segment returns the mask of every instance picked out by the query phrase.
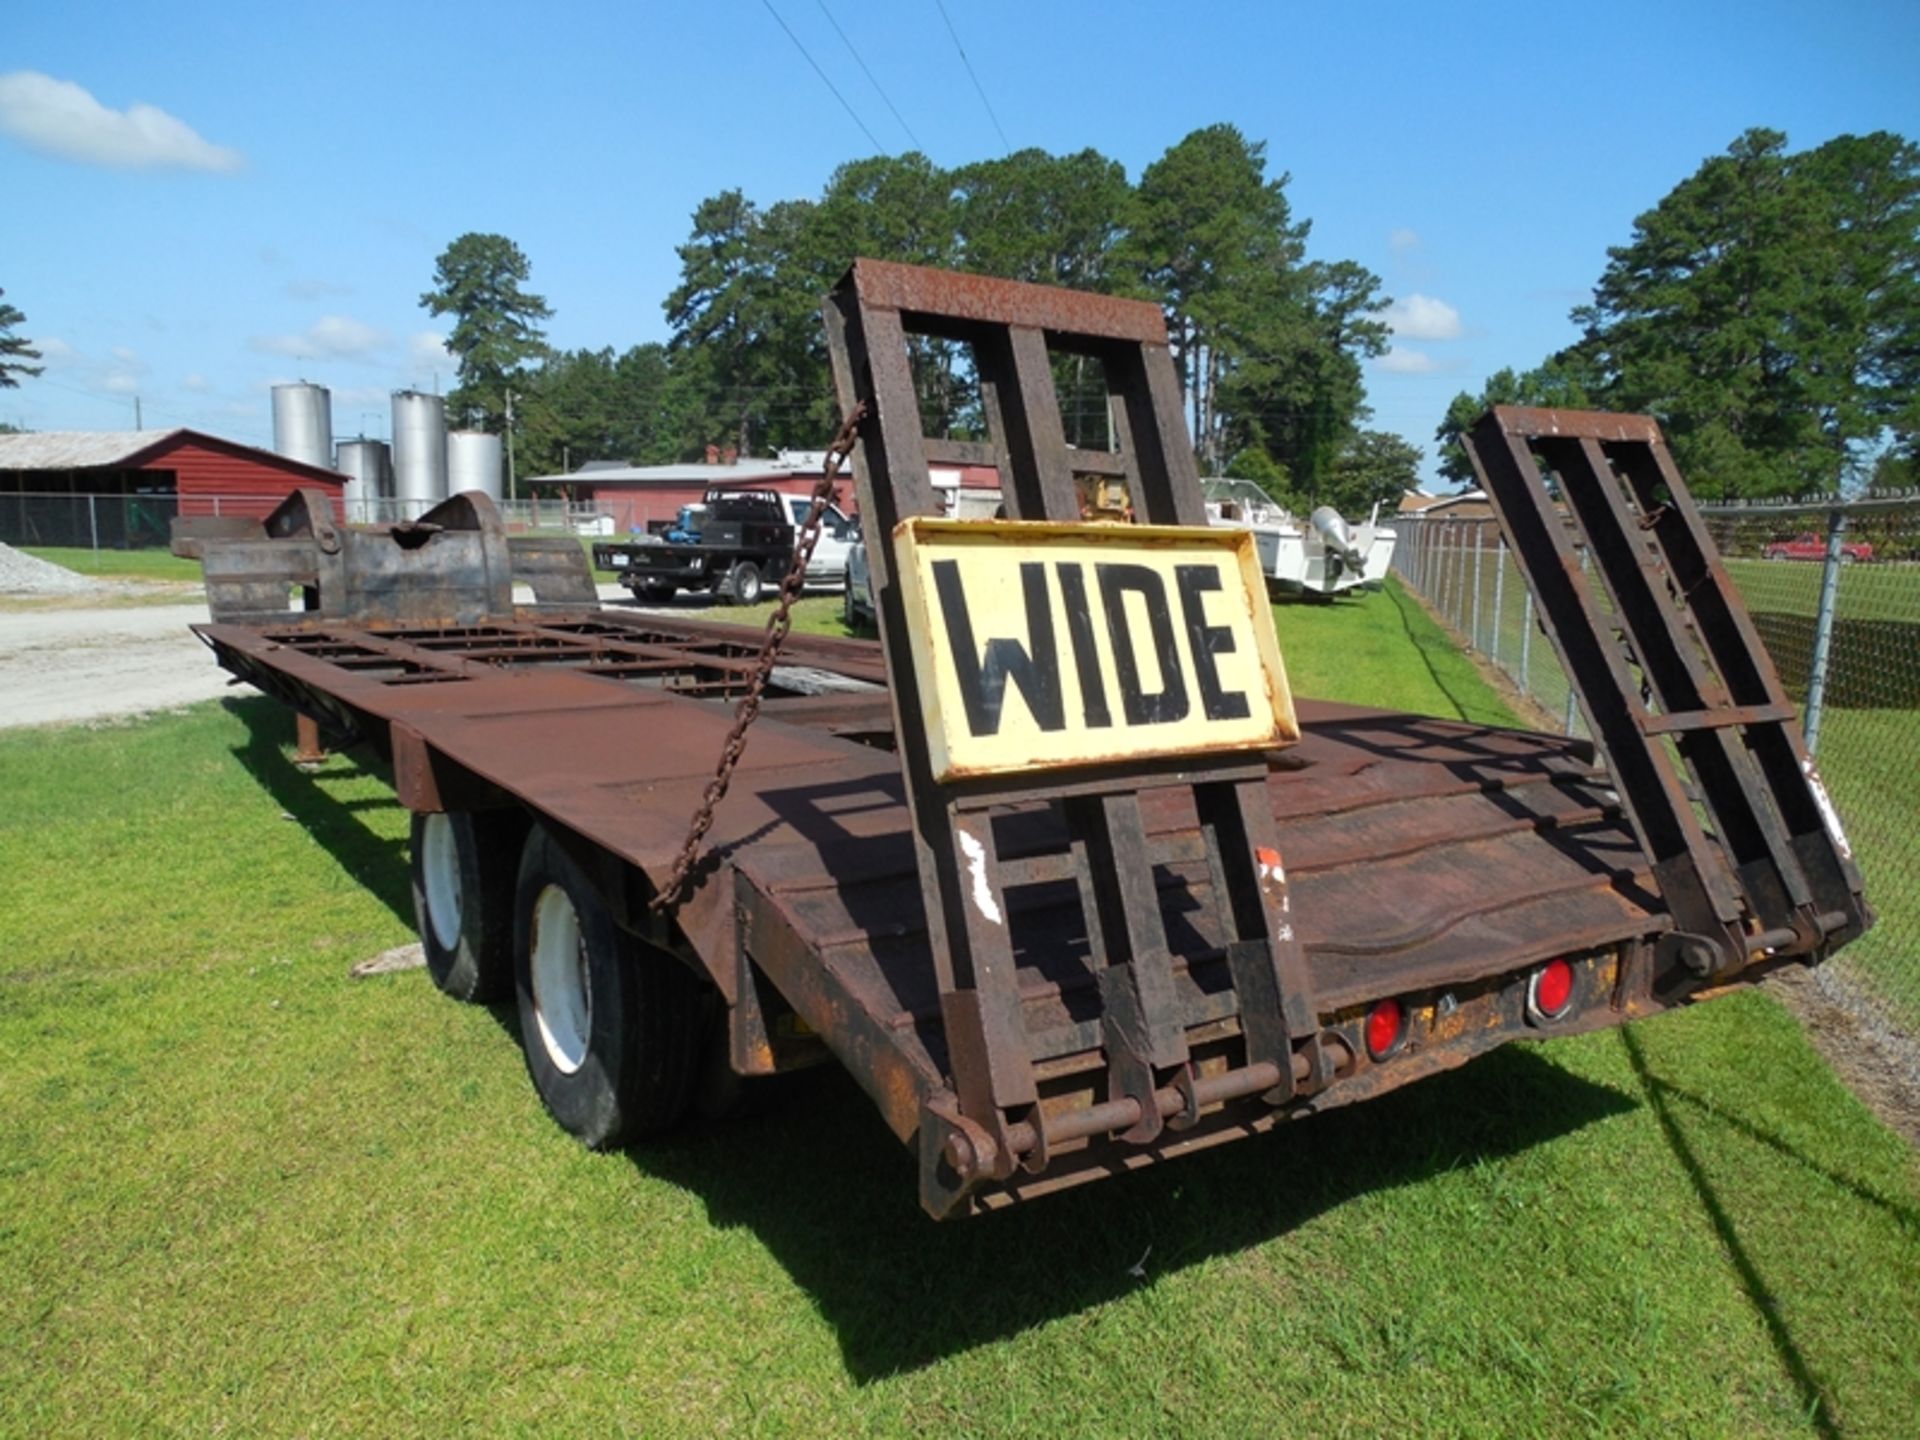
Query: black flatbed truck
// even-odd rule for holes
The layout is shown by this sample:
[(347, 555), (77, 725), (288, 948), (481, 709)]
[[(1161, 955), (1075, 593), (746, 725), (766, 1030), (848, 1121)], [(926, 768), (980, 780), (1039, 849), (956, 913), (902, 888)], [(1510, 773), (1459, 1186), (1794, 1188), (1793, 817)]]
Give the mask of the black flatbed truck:
[(624, 542), (604, 541), (593, 545), (594, 567), (614, 574), (638, 599), (662, 604), (680, 590), (714, 593), (738, 605), (756, 604), (770, 587), (776, 587), (791, 563), (796, 534), (783, 496), (772, 490), (712, 488), (705, 495), (696, 540), (690, 542), (649, 535)]

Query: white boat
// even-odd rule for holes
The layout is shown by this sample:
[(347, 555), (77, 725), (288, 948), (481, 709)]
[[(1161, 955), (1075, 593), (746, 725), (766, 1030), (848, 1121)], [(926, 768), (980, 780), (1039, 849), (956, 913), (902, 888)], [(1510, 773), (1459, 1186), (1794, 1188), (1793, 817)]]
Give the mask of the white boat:
[(1378, 505), (1365, 523), (1351, 526), (1330, 506), (1318, 507), (1304, 524), (1251, 480), (1218, 477), (1202, 483), (1210, 525), (1252, 531), (1260, 565), (1272, 592), (1332, 596), (1366, 585), (1379, 587), (1390, 564), (1397, 533), (1379, 522)]

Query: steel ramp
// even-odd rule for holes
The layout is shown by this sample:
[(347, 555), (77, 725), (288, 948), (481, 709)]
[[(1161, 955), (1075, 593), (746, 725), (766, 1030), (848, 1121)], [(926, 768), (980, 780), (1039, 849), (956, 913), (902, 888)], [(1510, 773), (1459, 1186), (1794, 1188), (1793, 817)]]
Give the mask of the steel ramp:
[[(1677, 927), (1667, 941), (1694, 975), (1727, 977), (1759, 955), (1817, 955), (1861, 932), (1871, 920), (1849, 848), (1802, 742), (1796, 715), (1653, 419), (1603, 413), (1495, 407), (1465, 437), (1466, 448), (1587, 716), (1590, 729), (1648, 855)], [(1553, 503), (1540, 464), (1556, 478), (1563, 505)], [(1593, 585), (1581, 572), (1580, 547), (1592, 557)]]
[[(1108, 1097), (1093, 1126), (1141, 1146), (1197, 1119), (1202, 1105), (1154, 876), (1155, 855), (1141, 818), (1141, 792), (1168, 785), (1192, 791), (1230, 971), (1244, 1061), (1211, 1088), (1284, 1101), (1331, 1078), (1322, 1053), (1304, 955), (1288, 917), (1288, 895), (1260, 755), (1190, 759), (1111, 772), (1050, 770), (986, 779), (936, 781), (897, 566), (896, 526), (942, 513), (928, 462), (996, 465), (1009, 520), (1081, 521), (1080, 480), (1124, 486), (1133, 518), (1166, 526), (1207, 524), (1161, 310), (1147, 303), (858, 260), (824, 307), (842, 413), (867, 406), (854, 457), (881, 634), (895, 695), (895, 721), (958, 1107), (930, 1115), (921, 1148), (943, 1159), (922, 1172), (928, 1209), (945, 1214), (972, 1186), (1046, 1168), (1057, 1133), (1040, 1117), (1034, 1039), (1024, 1020), (1008, 895), (1063, 878), (1076, 885), (1096, 967)], [(910, 336), (970, 345), (990, 440), (960, 443), (925, 435), (911, 364)], [(1097, 359), (1117, 440), (1111, 452), (1068, 447), (1051, 368), (1055, 354)], [(1064, 830), (1063, 848), (1026, 856), (1004, 849), (1000, 818), (1021, 805), (1048, 808)]]

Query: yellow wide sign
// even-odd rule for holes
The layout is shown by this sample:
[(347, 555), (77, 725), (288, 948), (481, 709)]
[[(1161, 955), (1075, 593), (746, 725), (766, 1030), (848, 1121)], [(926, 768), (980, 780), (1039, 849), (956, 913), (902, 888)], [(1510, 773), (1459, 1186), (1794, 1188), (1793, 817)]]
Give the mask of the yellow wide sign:
[(1191, 527), (957, 521), (915, 518), (900, 523), (893, 540), (934, 776), (938, 780), (1153, 757), (1261, 749), (1295, 742), (1298, 729), (1250, 531)]

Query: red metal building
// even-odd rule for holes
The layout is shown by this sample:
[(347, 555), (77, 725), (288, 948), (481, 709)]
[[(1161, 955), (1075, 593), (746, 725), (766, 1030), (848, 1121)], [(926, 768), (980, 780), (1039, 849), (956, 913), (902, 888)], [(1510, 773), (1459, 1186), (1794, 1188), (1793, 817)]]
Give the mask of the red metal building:
[(167, 524), (174, 514), (264, 517), (298, 487), (322, 489), (338, 505), (347, 476), (257, 448), (187, 428), (159, 431), (115, 432), (46, 432), (0, 435), (0, 539), (15, 544), (136, 546), (166, 543)]
[[(815, 452), (784, 452), (777, 459), (725, 458), (656, 466), (636, 467), (595, 462), (565, 474), (531, 477), (524, 481), (536, 503), (549, 498), (592, 504), (601, 513), (612, 517), (616, 533), (645, 529), (650, 522), (674, 519), (683, 505), (698, 503), (711, 487), (769, 489), (792, 495), (811, 495), (825, 455)], [(935, 466), (931, 472), (936, 489), (993, 489), (999, 483), (997, 470), (988, 466)], [(858, 508), (851, 469), (844, 471), (838, 483), (841, 508), (851, 515)]]

